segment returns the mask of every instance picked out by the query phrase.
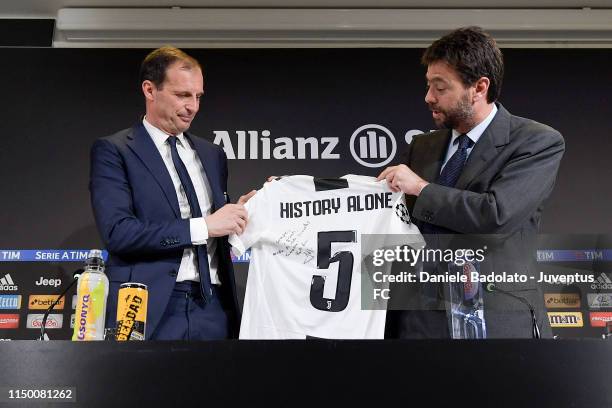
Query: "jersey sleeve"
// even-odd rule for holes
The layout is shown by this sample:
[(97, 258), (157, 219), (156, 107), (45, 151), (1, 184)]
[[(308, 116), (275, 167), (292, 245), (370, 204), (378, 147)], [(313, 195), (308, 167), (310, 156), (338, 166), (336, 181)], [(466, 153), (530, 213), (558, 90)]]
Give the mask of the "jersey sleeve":
[(385, 246), (408, 245), (415, 248), (423, 246), (425, 242), (418, 228), (412, 222), (405, 200), (405, 195), (400, 193), (394, 203), (391, 216), (386, 221), (386, 223), (382, 223), (384, 226), (381, 232), (387, 235), (385, 238)]
[(267, 193), (265, 184), (245, 205), (248, 214), (247, 225), (245, 229), (241, 235), (233, 234), (229, 235), (229, 242), (232, 246), (232, 252), (237, 256), (244, 254), (249, 248), (256, 244), (266, 230), (266, 207), (265, 203)]

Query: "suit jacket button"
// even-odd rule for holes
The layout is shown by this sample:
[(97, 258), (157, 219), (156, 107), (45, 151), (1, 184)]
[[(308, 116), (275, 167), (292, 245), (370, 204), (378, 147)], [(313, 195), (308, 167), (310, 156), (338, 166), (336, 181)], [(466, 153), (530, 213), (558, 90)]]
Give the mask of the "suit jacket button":
[(169, 272), (169, 274), (171, 277), (175, 277), (177, 276), (177, 272), (174, 270), (173, 270)]

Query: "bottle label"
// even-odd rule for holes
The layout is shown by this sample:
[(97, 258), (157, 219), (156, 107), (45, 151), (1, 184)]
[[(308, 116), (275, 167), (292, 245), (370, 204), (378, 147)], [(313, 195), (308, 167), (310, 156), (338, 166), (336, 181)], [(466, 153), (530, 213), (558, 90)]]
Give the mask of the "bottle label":
[(105, 284), (104, 275), (98, 276), (95, 274), (84, 273), (81, 277), (79, 281), (77, 304), (75, 315), (75, 327), (72, 339), (77, 341), (102, 340), (104, 335), (104, 328), (105, 308), (107, 287)]

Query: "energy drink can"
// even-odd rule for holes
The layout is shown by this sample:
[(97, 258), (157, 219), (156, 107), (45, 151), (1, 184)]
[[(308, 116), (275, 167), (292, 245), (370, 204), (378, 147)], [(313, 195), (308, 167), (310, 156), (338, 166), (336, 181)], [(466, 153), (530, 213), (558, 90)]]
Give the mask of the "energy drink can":
[(116, 341), (140, 340), (144, 340), (147, 311), (148, 293), (147, 286), (140, 283), (125, 283), (120, 285), (118, 296), (117, 318), (116, 329)]

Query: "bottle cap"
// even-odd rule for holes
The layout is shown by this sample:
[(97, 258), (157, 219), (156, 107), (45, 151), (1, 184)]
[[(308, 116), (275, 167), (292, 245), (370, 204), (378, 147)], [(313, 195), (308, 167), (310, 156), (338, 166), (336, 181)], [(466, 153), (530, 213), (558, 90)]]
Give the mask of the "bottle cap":
[(96, 249), (91, 249), (89, 252), (88, 258), (102, 258), (102, 250)]

